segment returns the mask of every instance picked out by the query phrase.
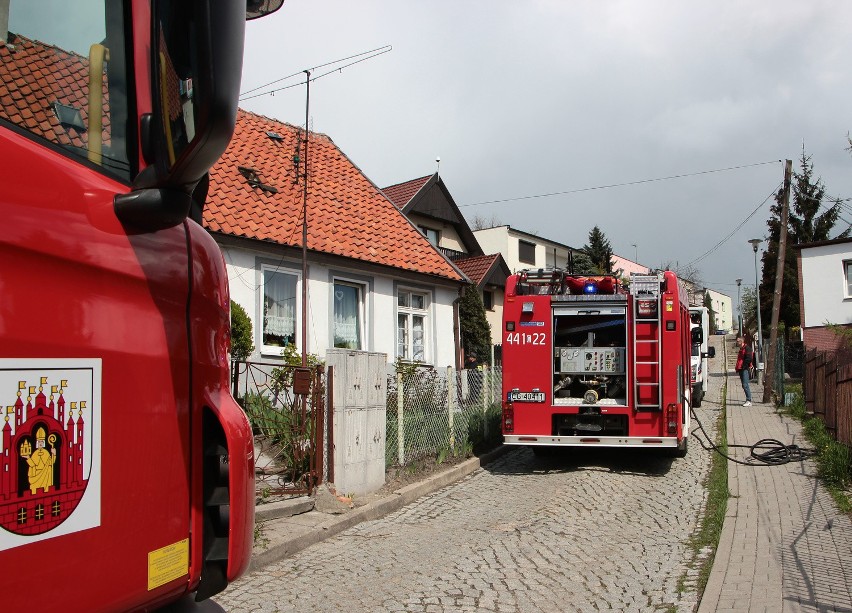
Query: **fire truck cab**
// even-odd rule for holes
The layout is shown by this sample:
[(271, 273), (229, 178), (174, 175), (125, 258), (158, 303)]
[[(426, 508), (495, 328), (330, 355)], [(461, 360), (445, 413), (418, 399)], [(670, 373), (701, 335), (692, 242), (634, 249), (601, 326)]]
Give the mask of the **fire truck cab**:
[(220, 591), (248, 568), (253, 543), (254, 493), (253, 439), (249, 421), (230, 393), (228, 276), (220, 249), (200, 223), (209, 169), (224, 151), (235, 127), (246, 19), (273, 11), (282, 0), (92, 0), (72, 3), (55, 0), (0, 0), (0, 212), (3, 228), (0, 238), (0, 507), (0, 604), (4, 611), (147, 611), (193, 594), (200, 601)]
[(558, 270), (522, 270), (507, 279), (503, 326), (503, 432), (505, 444), (533, 446), (534, 451), (550, 446), (591, 446), (665, 448), (682, 457), (686, 454), (690, 420), (690, 327), (686, 292), (672, 271), (648, 275), (632, 275), (628, 290), (614, 276), (585, 277)]

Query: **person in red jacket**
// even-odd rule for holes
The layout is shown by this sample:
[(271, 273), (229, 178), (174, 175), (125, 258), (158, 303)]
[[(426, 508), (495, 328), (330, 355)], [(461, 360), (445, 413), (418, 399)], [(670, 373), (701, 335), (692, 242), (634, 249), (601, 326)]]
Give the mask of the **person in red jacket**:
[(750, 386), (750, 371), (754, 363), (754, 355), (752, 350), (750, 337), (743, 337), (737, 339), (739, 349), (735, 369), (739, 376), (741, 381), (742, 387), (745, 393), (746, 399), (742, 406), (747, 407), (752, 406), (752, 400)]

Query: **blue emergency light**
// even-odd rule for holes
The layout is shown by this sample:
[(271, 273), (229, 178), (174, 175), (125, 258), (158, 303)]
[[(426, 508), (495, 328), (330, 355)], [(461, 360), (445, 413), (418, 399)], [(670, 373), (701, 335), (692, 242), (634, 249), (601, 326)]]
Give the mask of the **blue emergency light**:
[(584, 294), (598, 294), (598, 287), (596, 282), (592, 280), (586, 282), (583, 288)]

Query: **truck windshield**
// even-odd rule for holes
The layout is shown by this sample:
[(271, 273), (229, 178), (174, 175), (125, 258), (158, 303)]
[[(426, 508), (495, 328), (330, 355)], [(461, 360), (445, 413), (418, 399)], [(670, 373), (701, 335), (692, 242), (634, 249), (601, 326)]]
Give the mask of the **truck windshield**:
[(121, 179), (129, 180), (135, 163), (135, 139), (128, 139), (128, 98), (125, 53), (124, 3), (107, 0), (86, 0), (71, 3), (66, 0), (0, 0), (0, 121), (10, 122), (37, 139), (47, 141), (75, 159), (88, 160)]

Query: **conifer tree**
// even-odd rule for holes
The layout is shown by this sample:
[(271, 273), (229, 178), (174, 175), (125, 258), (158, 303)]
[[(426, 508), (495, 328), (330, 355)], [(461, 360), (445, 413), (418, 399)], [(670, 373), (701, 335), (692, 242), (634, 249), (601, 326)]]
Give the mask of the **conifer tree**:
[(588, 242), (583, 248), (589, 256), (595, 269), (595, 274), (608, 274), (612, 272), (613, 265), (612, 258), (613, 252), (609, 241), (597, 225), (589, 232), (588, 238)]
[[(824, 204), (824, 200), (830, 200), (826, 195), (826, 189), (821, 178), (815, 175), (811, 156), (806, 154), (804, 148), (799, 162), (800, 172), (793, 172), (791, 203), (788, 215), (788, 228), (779, 321), (784, 323), (785, 329), (800, 325), (798, 277), (794, 245), (837, 238), (847, 238), (850, 232), (848, 228), (835, 236), (831, 235), (840, 213), (841, 201), (837, 200), (831, 205)], [(771, 208), (771, 216), (767, 221), (769, 232), (767, 249), (762, 256), (762, 276), (760, 286), (761, 319), (766, 326), (771, 320), (780, 237), (783, 194), (780, 189)]]
[(490, 363), (491, 343), (491, 329), (486, 317), (484, 305), (476, 285), (471, 284), (465, 287), (464, 293), (459, 302), (459, 319), (461, 330), (461, 343), (466, 356), (475, 354), (480, 364)]
[(578, 251), (573, 253), (573, 273), (580, 275), (592, 275), (597, 274), (597, 269), (588, 254), (584, 251)]

